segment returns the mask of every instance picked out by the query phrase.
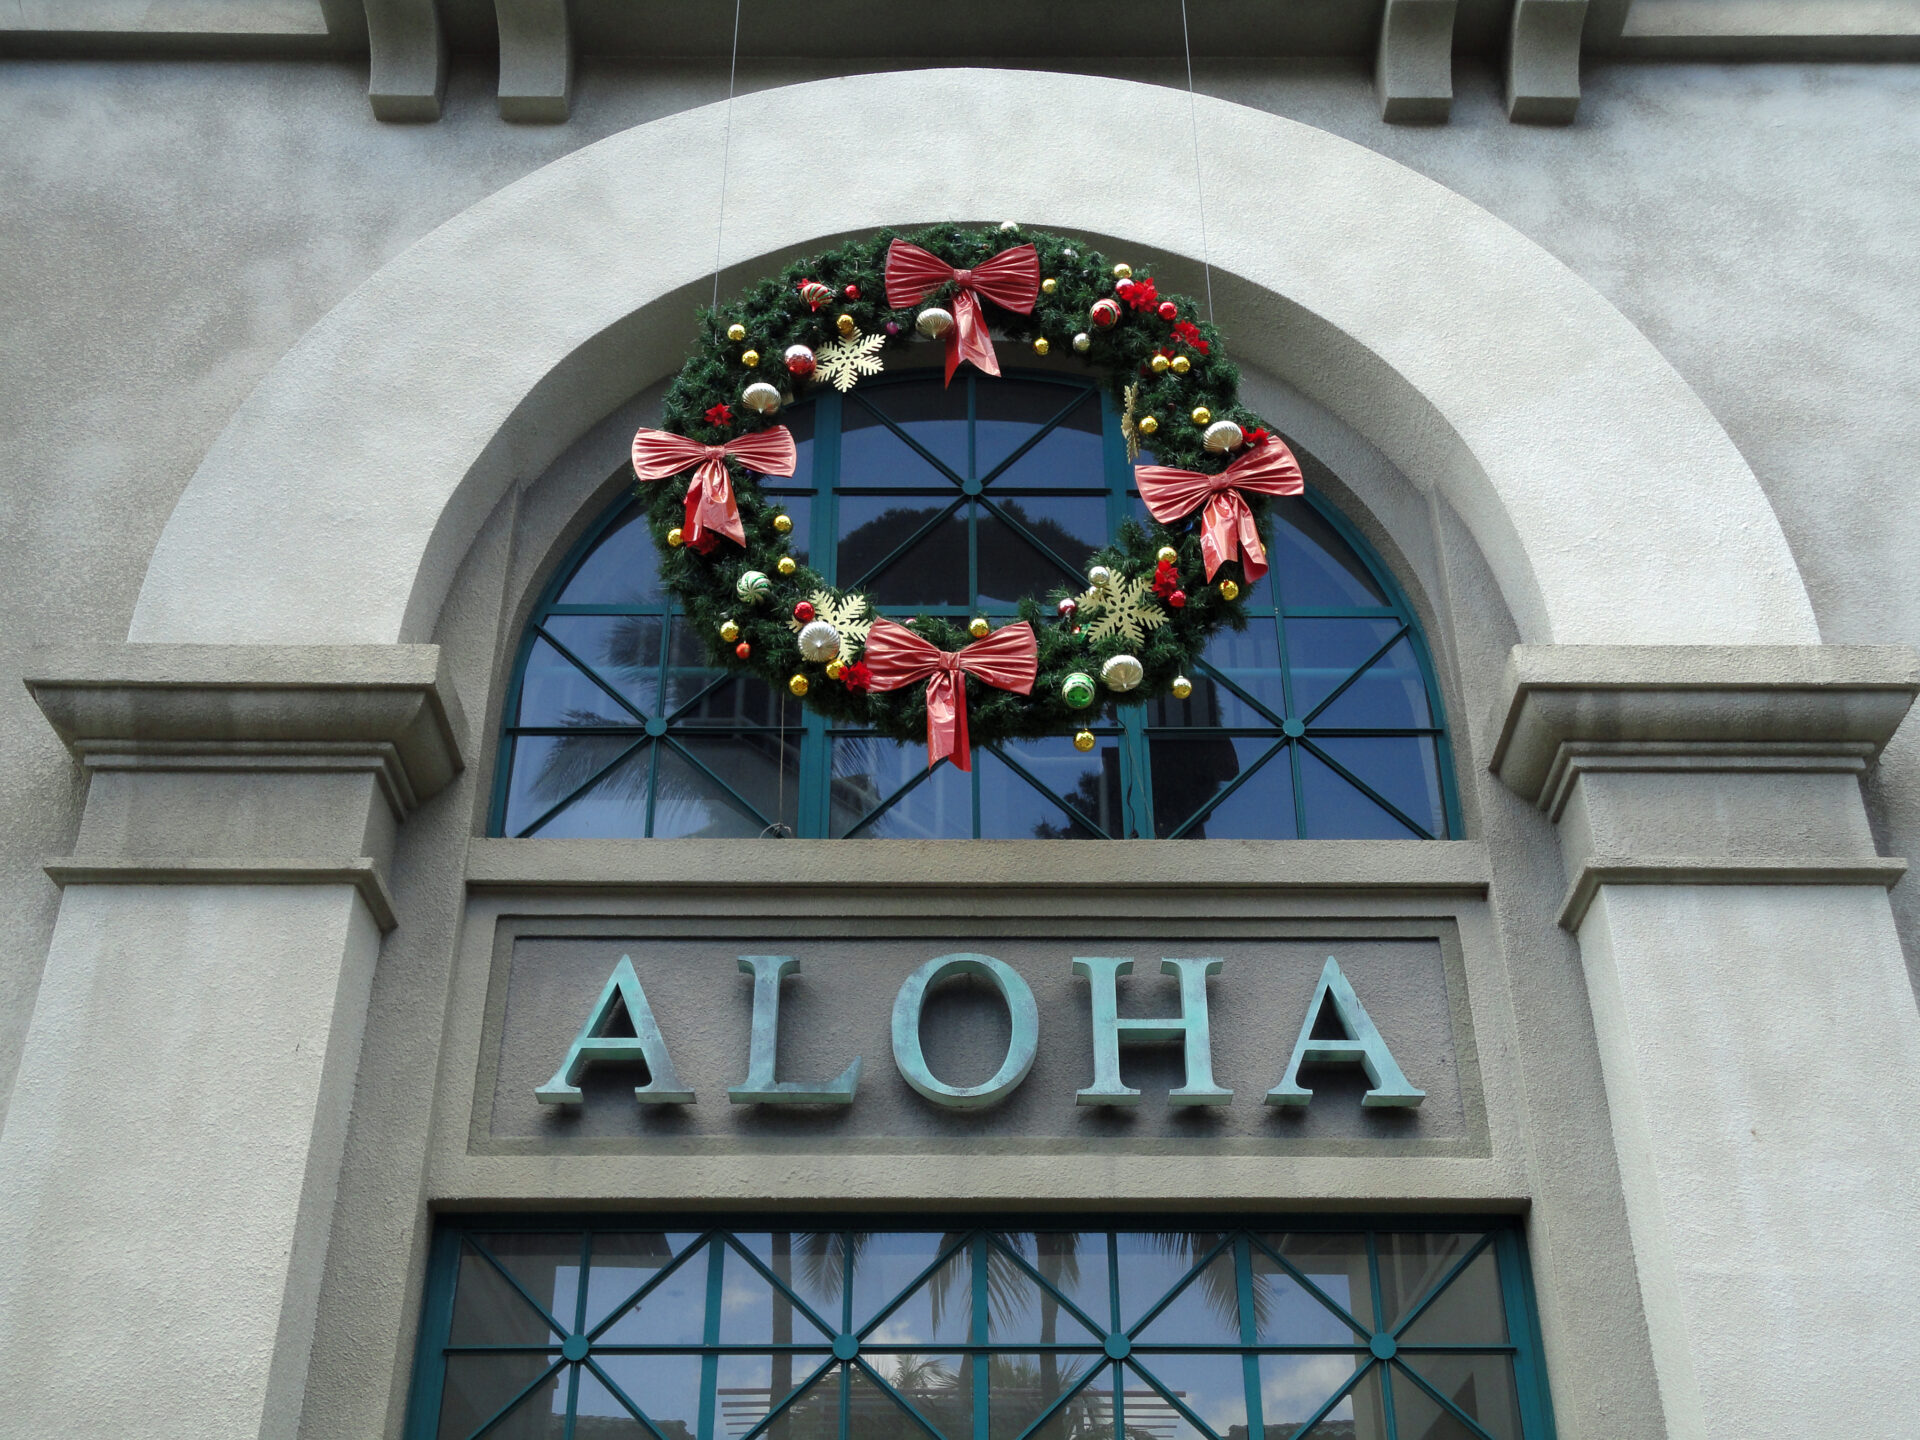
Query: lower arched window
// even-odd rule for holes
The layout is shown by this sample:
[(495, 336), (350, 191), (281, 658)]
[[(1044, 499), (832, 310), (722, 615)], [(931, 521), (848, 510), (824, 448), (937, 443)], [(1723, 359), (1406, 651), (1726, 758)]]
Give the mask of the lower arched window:
[[(615, 505), (568, 556), (532, 613), (509, 689), (491, 834), (554, 837), (752, 837), (782, 825), (799, 836), (918, 838), (1440, 838), (1459, 833), (1444, 718), (1425, 646), (1405, 597), (1363, 540), (1310, 488), (1305, 497), (1277, 502), (1270, 572), (1250, 597), (1248, 629), (1218, 636), (1198, 670), (1191, 698), (1120, 707), (1087, 754), (1064, 736), (979, 748), (971, 774), (925, 763), (925, 748), (830, 724), (783, 693), (716, 666), (658, 582), (653, 542), (635, 500)], [(829, 392), (784, 414), (801, 450), (795, 479), (767, 482), (794, 519), (793, 550), (838, 586), (862, 590), (883, 613), (1013, 617), (1019, 599), (1081, 582), (1088, 558), (1127, 514), (1143, 515), (1111, 402), (1085, 381), (1050, 374), (989, 378), (968, 373), (945, 389), (936, 377), (867, 381), (845, 396)]]

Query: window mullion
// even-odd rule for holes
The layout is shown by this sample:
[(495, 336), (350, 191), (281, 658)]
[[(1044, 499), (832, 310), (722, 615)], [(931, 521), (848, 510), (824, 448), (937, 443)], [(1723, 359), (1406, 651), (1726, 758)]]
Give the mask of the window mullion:
[[(990, 1292), (988, 1277), (989, 1250), (985, 1232), (976, 1232), (971, 1245), (972, 1281), (972, 1310), (969, 1341), (977, 1348), (988, 1344)], [(989, 1407), (991, 1403), (990, 1357), (982, 1348), (972, 1351), (973, 1440), (991, 1440), (989, 1426)]]
[(1235, 1236), (1234, 1256), (1240, 1315), (1240, 1341), (1247, 1349), (1242, 1356), (1243, 1379), (1247, 1417), (1248, 1440), (1264, 1440), (1264, 1430), (1259, 1359), (1252, 1349), (1259, 1341), (1253, 1286), (1251, 1245), (1246, 1233)]
[(1115, 712), (1121, 727), (1120, 767), (1121, 777), (1122, 834), (1132, 838), (1155, 839), (1155, 819), (1152, 796), (1151, 756), (1144, 704), (1116, 705)]
[(703, 1335), (703, 1344), (708, 1347), (702, 1358), (697, 1440), (715, 1440), (719, 1354), (712, 1348), (718, 1345), (724, 1298), (723, 1267), (727, 1246), (717, 1236), (709, 1245)]

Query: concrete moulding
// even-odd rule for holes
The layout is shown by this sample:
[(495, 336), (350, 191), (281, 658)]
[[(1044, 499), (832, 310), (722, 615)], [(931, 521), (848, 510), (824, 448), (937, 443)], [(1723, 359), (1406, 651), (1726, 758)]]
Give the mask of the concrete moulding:
[(1906, 646), (1522, 646), (1514, 647), (1506, 670), (1490, 768), (1510, 789), (1558, 818), (1582, 769), (1683, 770), (1864, 770), (1895, 732), (1920, 689), (1920, 654)]
[(499, 113), (504, 120), (525, 123), (560, 123), (569, 119), (574, 67), (574, 53), (566, 0), (495, 0), (500, 49), (498, 93)]
[(1580, 866), (1565, 895), (1558, 917), (1559, 926), (1575, 934), (1603, 885), (1777, 886), (1782, 885), (1864, 885), (1890, 888), (1899, 883), (1909, 868), (1905, 859), (1881, 857), (1859, 859), (1843, 857), (1792, 859), (1769, 857), (1673, 856), (1591, 856)]
[(131, 644), (72, 647), (43, 653), (25, 684), (61, 739), (88, 769), (253, 770), (373, 770), (398, 820), (445, 787), (463, 767), (464, 716), (437, 646), (239, 646)]
[(1505, 84), (1507, 114), (1510, 121), (1535, 124), (1571, 124), (1580, 99), (1579, 64), (1588, 0), (1515, 0), (1510, 29)]
[(370, 58), (369, 99), (375, 118), (389, 122), (427, 122), (440, 118), (447, 76), (447, 41), (434, 0), (364, 0)]
[(1456, 0), (1386, 0), (1376, 55), (1375, 83), (1383, 120), (1396, 123), (1443, 123), (1449, 119), (1452, 96), (1452, 55)]
[(60, 887), (85, 884), (132, 885), (319, 885), (346, 884), (355, 888), (382, 933), (392, 931), (398, 924), (391, 894), (376, 862), (368, 857), (263, 860), (258, 858), (208, 857), (73, 857), (47, 862), (43, 870)]

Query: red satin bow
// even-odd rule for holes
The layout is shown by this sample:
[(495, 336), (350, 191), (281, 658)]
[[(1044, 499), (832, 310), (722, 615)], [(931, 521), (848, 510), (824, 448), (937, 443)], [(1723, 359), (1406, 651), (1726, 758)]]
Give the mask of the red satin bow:
[(969, 361), (985, 373), (998, 377), (1000, 373), (987, 326), (978, 304), (981, 297), (1017, 314), (1031, 314), (1038, 298), (1040, 279), (1037, 251), (1031, 243), (1009, 248), (970, 269), (952, 267), (922, 247), (894, 238), (887, 251), (885, 273), (888, 306), (899, 309), (919, 303), (926, 295), (952, 281), (959, 285), (953, 301), (954, 324), (946, 339), (946, 380), (949, 384), (960, 362)]
[(641, 482), (665, 479), (697, 466), (686, 496), (684, 542), (703, 554), (713, 549), (715, 535), (724, 535), (745, 547), (745, 534), (725, 462), (730, 456), (757, 473), (791, 477), (797, 464), (797, 450), (789, 429), (777, 426), (718, 445), (707, 445), (670, 432), (643, 428), (635, 434), (632, 451), (633, 469)]
[(925, 678), (929, 765), (951, 754), (959, 771), (971, 770), (963, 674), (971, 674), (986, 684), (1018, 694), (1030, 694), (1037, 676), (1037, 640), (1029, 624), (1021, 622), (1003, 628), (954, 652), (943, 651), (902, 625), (884, 618), (875, 619), (864, 644), (864, 659), (871, 672), (871, 690), (895, 690)]
[(1157, 520), (1169, 525), (1205, 503), (1202, 521), (1202, 552), (1209, 582), (1221, 564), (1238, 556), (1248, 583), (1257, 582), (1269, 568), (1244, 491), (1277, 496), (1291, 496), (1303, 493), (1304, 481), (1298, 461), (1286, 445), (1276, 438), (1243, 453), (1218, 476), (1161, 466), (1136, 466), (1136, 477), (1143, 502)]

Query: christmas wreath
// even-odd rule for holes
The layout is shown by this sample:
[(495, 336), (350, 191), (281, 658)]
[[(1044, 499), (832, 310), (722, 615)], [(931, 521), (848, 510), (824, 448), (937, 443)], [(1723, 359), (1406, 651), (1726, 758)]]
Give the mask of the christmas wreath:
[[(1292, 452), (1237, 401), (1237, 374), (1191, 300), (1158, 291), (1153, 279), (1069, 239), (1010, 225), (879, 234), (820, 254), (759, 283), (737, 302), (700, 315), (704, 339), (667, 390), (660, 427), (635, 436), (632, 461), (661, 557), (661, 576), (720, 663), (778, 684), (836, 721), (865, 725), (896, 739), (927, 737), (930, 758), (969, 768), (969, 743), (1074, 732), (1080, 749), (1093, 748), (1088, 720), (1107, 704), (1191, 693), (1187, 672), (1219, 626), (1244, 627), (1244, 591), (1264, 574), (1268, 496), (1301, 494), (1302, 476)], [(1106, 378), (1120, 407), (1130, 459), (1149, 443), (1155, 463), (1135, 469), (1152, 527), (1128, 520), (1091, 560), (1084, 588), (1023, 600), (1011, 625), (921, 615), (902, 624), (875, 614), (865, 596), (835, 589), (790, 553), (791, 519), (760, 491), (759, 476), (791, 476), (797, 449), (778, 412), (822, 384), (845, 391), (882, 370), (888, 350), (923, 338), (944, 343), (947, 381), (962, 362), (999, 375), (990, 327), (1040, 356), (1066, 348)]]

